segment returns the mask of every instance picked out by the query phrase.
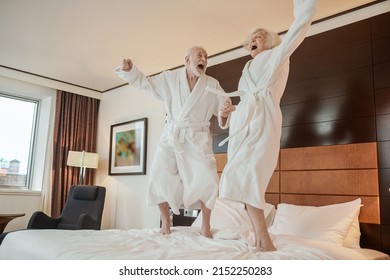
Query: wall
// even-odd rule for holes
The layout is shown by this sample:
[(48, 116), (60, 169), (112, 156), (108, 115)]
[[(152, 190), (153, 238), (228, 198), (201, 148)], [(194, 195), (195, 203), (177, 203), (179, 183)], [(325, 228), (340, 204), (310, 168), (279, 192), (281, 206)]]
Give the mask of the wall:
[[(380, 225), (372, 224), (362, 224), (362, 231), (371, 236), (373, 240), (379, 240), (379, 245), (383, 251), (390, 252), (390, 160), (390, 79), (390, 57), (389, 53), (390, 45), (390, 12), (344, 26), (306, 38), (302, 44), (291, 57), (290, 74), (284, 95), (281, 101), (281, 106), (283, 117), (281, 148), (288, 148), (377, 142), (378, 152), (378, 164), (381, 217)], [(233, 91), (237, 86), (243, 65), (251, 58), (247, 56), (208, 68), (208, 73), (218, 79), (226, 91)], [(215, 143), (219, 142), (227, 134), (219, 130), (214, 124), (213, 129)], [(215, 151), (220, 153), (226, 151), (226, 146), (219, 148), (215, 147)]]
[[(159, 212), (157, 207), (146, 207), (146, 189), (150, 174), (150, 168), (155, 150), (161, 133), (163, 128), (165, 117), (165, 110), (162, 102), (143, 94), (137, 89), (131, 86), (127, 85), (103, 94), (100, 105), (99, 112), (97, 151), (100, 155), (98, 171), (96, 175), (95, 183), (107, 187), (107, 195), (102, 226), (104, 228), (117, 228), (122, 229), (159, 227)], [(110, 126), (114, 124), (144, 117), (148, 117), (147, 154), (147, 160), (146, 175), (114, 175), (108, 176), (108, 169), (110, 138)]]

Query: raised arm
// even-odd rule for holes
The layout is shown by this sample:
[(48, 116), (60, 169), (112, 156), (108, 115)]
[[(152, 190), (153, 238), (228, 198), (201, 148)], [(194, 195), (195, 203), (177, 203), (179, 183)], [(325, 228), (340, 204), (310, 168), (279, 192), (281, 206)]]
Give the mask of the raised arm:
[(164, 87), (165, 84), (164, 73), (151, 77), (147, 77), (135, 66), (133, 64), (131, 59), (123, 59), (121, 65), (114, 70), (117, 75), (122, 79), (141, 90), (145, 93), (158, 99), (162, 100), (163, 96), (162, 91), (157, 89)]
[(295, 50), (302, 42), (306, 36), (312, 22), (313, 17), (315, 12), (315, 8), (317, 0), (294, 0), (294, 21), (282, 41), (281, 48), (281, 60), (286, 59), (290, 57)]

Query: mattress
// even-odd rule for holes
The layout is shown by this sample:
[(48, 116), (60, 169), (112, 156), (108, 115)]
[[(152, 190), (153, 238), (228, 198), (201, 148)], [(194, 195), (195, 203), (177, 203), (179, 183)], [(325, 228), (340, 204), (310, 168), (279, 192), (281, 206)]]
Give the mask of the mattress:
[(121, 230), (117, 229), (101, 230), (23, 230), (9, 233), (5, 238), (0, 247), (0, 260), (152, 260), (156, 259), (163, 260), (360, 260), (389, 259), (388, 255), (375, 250), (348, 248), (334, 243), (284, 234), (271, 235), (278, 251), (270, 252), (256, 252), (251, 245), (254, 241), (253, 233), (249, 229), (235, 230), (228, 229), (214, 230), (212, 239), (203, 237), (198, 227), (174, 227), (170, 235), (161, 235), (158, 229), (141, 229)]

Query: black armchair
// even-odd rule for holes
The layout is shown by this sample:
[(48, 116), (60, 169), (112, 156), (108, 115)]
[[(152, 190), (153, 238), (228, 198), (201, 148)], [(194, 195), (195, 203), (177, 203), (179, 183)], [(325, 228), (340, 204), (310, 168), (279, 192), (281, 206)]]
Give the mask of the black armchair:
[(58, 218), (53, 218), (40, 211), (35, 212), (30, 219), (27, 228), (30, 229), (67, 229), (71, 230), (88, 229), (92, 229), (99, 230), (101, 227), (101, 222), (105, 199), (106, 190), (105, 187), (99, 186), (92, 186), (74, 185), (70, 188), (67, 200), (61, 214)]

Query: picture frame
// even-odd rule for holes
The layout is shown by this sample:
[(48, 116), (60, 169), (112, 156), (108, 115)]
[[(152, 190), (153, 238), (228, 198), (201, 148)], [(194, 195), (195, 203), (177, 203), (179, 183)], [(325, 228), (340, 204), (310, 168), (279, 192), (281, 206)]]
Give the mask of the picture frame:
[(147, 137), (147, 118), (142, 118), (133, 120), (111, 125), (110, 132), (109, 170), (109, 175), (141, 175), (146, 174)]

